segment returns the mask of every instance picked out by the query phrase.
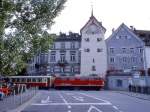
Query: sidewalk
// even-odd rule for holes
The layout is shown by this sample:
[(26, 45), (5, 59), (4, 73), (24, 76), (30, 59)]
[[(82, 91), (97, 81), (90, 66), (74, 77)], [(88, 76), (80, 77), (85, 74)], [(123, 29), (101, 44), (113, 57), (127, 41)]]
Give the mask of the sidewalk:
[(14, 109), (18, 107), (29, 100), (35, 95), (35, 91), (33, 90), (29, 90), (25, 92), (26, 93), (16, 95), (14, 96), (12, 95), (5, 98), (1, 101), (0, 102), (0, 112), (8, 112), (10, 110)]
[(133, 92), (123, 91), (113, 91), (121, 94), (129, 95), (128, 96), (134, 97), (145, 100), (149, 100), (150, 102), (150, 95), (146, 94), (137, 93)]

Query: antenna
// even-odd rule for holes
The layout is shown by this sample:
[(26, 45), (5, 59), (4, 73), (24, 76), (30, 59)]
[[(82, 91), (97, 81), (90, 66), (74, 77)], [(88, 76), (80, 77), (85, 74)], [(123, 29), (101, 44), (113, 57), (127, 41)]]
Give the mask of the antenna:
[(91, 1), (91, 18), (93, 15), (93, 1)]

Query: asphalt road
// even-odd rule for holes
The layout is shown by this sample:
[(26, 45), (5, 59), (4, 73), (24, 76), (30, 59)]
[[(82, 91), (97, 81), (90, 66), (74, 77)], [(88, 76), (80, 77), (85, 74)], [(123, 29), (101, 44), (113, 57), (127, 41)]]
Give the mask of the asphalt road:
[(35, 98), (34, 99), (33, 103), (32, 103), (23, 110), (21, 111), (24, 112), (150, 112), (150, 101), (143, 100), (132, 97), (118, 93), (113, 92), (109, 91), (40, 91), (40, 94)]

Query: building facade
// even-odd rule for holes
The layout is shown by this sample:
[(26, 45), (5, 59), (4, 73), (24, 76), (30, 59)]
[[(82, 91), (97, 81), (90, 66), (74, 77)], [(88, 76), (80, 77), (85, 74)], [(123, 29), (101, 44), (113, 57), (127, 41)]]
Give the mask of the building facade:
[(80, 50), (79, 50), (81, 42), (81, 37), (79, 34), (75, 33), (69, 32), (69, 34), (59, 33), (61, 34), (55, 37), (53, 45), (49, 48), (51, 49), (46, 53), (41, 53), (35, 56), (29, 63), (28, 70), (28, 74), (33, 75), (71, 75), (80, 74)]
[(108, 64), (108, 70), (119, 70), (123, 71), (138, 70), (145, 70), (145, 61), (146, 63), (145, 56), (144, 43), (138, 36), (133, 33), (131, 29), (128, 28), (125, 24), (121, 24), (118, 29), (113, 32), (111, 36), (107, 39), (106, 40), (107, 48), (107, 52), (108, 58), (107, 56)]
[(107, 59), (106, 46), (105, 42), (104, 35), (106, 31), (106, 30), (98, 20), (92, 15), (91, 16), (89, 20), (81, 30), (81, 40), (82, 38), (81, 45), (81, 75), (98, 75), (102, 77), (104, 77), (107, 69)]
[(146, 30), (137, 30), (134, 28), (133, 27), (133, 32), (145, 43), (145, 47), (146, 61), (146, 68), (150, 68), (150, 31)]

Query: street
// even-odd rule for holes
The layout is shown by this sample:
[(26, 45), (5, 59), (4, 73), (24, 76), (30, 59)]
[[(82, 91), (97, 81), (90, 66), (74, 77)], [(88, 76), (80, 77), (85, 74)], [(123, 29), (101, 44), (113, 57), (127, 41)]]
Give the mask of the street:
[(143, 100), (125, 95), (116, 92), (106, 91), (53, 91), (55, 90), (51, 91), (42, 90), (36, 98), (34, 98), (33, 102), (25, 108), (22, 112), (149, 112), (150, 110), (150, 101)]

